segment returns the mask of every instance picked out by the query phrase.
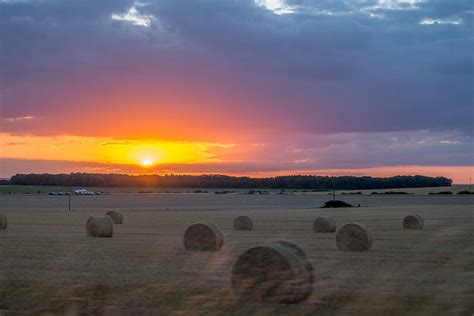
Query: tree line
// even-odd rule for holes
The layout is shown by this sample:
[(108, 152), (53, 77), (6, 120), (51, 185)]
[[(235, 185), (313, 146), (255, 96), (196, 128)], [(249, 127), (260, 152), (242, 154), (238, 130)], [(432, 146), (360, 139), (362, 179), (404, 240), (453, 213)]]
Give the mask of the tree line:
[(265, 189), (295, 189), (318, 190), (328, 190), (332, 189), (345, 190), (381, 189), (400, 188), (431, 187), (451, 186), (453, 180), (443, 177), (430, 177), (418, 175), (414, 176), (397, 176), (384, 178), (344, 176), (331, 177), (327, 176), (296, 175), (261, 178), (240, 177), (221, 175), (136, 175), (114, 174), (78, 173), (62, 174), (49, 174), (15, 174), (7, 183), (15, 185), (41, 185), (87, 187), (148, 187), (171, 188), (200, 188)]

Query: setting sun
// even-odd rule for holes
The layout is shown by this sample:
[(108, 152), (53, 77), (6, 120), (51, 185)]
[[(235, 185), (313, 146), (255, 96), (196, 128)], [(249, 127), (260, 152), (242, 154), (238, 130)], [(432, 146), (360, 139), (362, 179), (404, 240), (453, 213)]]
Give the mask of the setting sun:
[(146, 159), (142, 160), (141, 164), (146, 167), (152, 166), (153, 165), (153, 161), (150, 159)]

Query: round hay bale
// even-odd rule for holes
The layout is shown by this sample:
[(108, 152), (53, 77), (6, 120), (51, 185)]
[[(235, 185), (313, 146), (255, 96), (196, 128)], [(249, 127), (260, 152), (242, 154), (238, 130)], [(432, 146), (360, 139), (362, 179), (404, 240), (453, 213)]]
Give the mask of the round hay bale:
[(266, 245), (254, 247), (247, 250), (238, 258), (233, 267), (231, 278), (231, 287), (238, 296), (269, 303), (297, 303), (303, 301), (312, 293), (314, 280), (313, 266), (308, 260), (304, 252), (300, 247), (293, 243), (288, 241), (275, 241)]
[(409, 215), (404, 218), (402, 224), (404, 229), (422, 229), (424, 225), (424, 221), (422, 217), (418, 215), (414, 214), (413, 215)]
[(112, 220), (109, 216), (97, 217), (92, 217), (92, 216), (87, 220), (86, 227), (86, 232), (87, 236), (94, 237), (112, 237), (113, 235), (113, 225)]
[(4, 214), (0, 213), (0, 229), (6, 229), (7, 227), (8, 222), (6, 216)]
[(114, 211), (109, 211), (105, 214), (108, 216), (112, 219), (114, 225), (115, 224), (122, 224), (123, 222), (123, 217), (121, 213)]
[(372, 237), (370, 232), (366, 226), (362, 224), (356, 223), (350, 223), (342, 226), (339, 230), (336, 236), (336, 242), (338, 250), (351, 251), (364, 251), (370, 249), (372, 242)]
[(253, 226), (253, 222), (252, 221), (249, 217), (245, 216), (238, 216), (234, 221), (234, 228), (235, 230), (248, 231), (252, 230)]
[(187, 228), (184, 235), (183, 242), (185, 249), (189, 251), (217, 251), (222, 247), (223, 243), (223, 237), (222, 233), (218, 227), (214, 224), (210, 223), (195, 223)]
[(336, 231), (336, 222), (333, 218), (329, 217), (319, 217), (314, 221), (313, 226), (313, 228), (314, 232), (319, 233), (332, 233)]

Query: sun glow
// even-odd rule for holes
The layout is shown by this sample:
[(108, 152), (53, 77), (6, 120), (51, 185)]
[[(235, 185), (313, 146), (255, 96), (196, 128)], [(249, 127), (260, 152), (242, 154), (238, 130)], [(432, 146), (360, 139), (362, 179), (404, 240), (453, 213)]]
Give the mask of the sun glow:
[(149, 167), (153, 165), (153, 161), (150, 159), (145, 159), (141, 161), (141, 164), (145, 167)]
[[(0, 132), (0, 158), (23, 159), (37, 159), (55, 161), (59, 158), (63, 161), (74, 161), (82, 164), (89, 162), (108, 165), (110, 172), (119, 172), (120, 166), (129, 168), (136, 167), (137, 172), (144, 172), (143, 168), (151, 168), (147, 172), (153, 171), (154, 168), (164, 164), (186, 164), (215, 162), (219, 160), (218, 155), (235, 146), (231, 144), (196, 142), (152, 140), (132, 140), (103, 137), (59, 136), (19, 136)], [(2, 167), (0, 163), (0, 172)]]

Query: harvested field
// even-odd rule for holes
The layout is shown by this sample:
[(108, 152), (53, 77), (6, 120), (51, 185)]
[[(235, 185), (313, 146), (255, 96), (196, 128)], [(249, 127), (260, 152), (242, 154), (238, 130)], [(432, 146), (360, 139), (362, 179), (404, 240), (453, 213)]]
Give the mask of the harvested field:
[[(361, 315), (384, 314), (400, 315), (441, 314), (454, 315), (474, 313), (474, 196), (349, 196), (340, 198), (359, 207), (343, 209), (319, 209), (328, 196), (282, 195), (146, 194), (119, 194), (115, 195), (72, 197), (72, 212), (67, 212), (67, 197), (22, 195), (0, 196), (0, 210), (8, 219), (8, 229), (0, 231), (0, 315), (27, 313), (33, 314), (46, 313), (174, 314), (198, 315), (215, 314), (279, 314), (314, 315), (327, 313)], [(294, 305), (262, 304), (250, 301), (244, 304), (235, 295), (230, 286), (231, 271), (236, 260), (245, 250), (277, 239), (291, 240), (301, 246), (314, 268), (315, 281), (312, 294), (306, 301)], [(335, 234), (314, 234), (312, 221), (319, 216), (331, 216), (339, 223), (357, 222), (365, 224), (372, 232), (373, 242), (371, 249), (364, 252), (343, 252), (336, 249)], [(218, 252), (188, 252), (182, 247), (183, 233), (190, 224), (202, 221), (214, 223), (222, 230), (226, 241)], [(126, 217), (124, 224), (114, 226), (114, 238), (86, 238), (84, 224), (90, 216), (102, 216), (107, 210), (117, 210)], [(405, 215), (417, 213), (424, 218), (424, 228), (420, 230), (403, 230), (400, 224)], [(255, 224), (253, 231), (234, 231), (234, 218), (241, 215), (250, 216)]]

